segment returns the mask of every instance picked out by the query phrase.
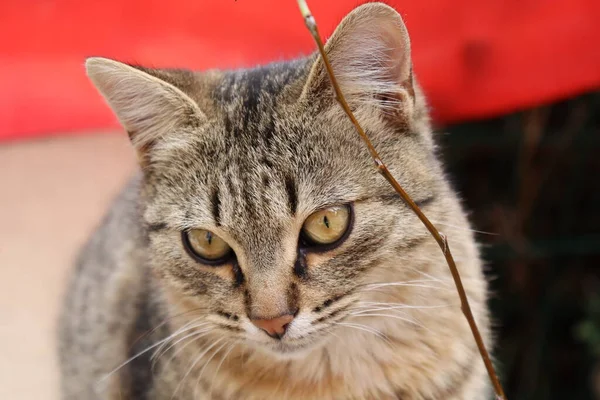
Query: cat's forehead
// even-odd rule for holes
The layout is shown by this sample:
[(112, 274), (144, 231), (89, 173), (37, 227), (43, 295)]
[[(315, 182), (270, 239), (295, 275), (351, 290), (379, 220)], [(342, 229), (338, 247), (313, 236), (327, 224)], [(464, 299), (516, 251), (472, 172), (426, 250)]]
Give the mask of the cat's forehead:
[[(228, 122), (222, 121), (214, 134), (202, 140), (202, 144), (194, 148), (194, 154), (189, 155), (196, 162), (179, 167), (178, 175), (188, 175), (200, 184), (192, 187), (192, 191), (217, 191), (223, 207), (230, 207), (239, 217), (248, 211), (255, 220), (258, 216), (293, 215), (299, 206), (315, 207), (333, 203), (346, 197), (347, 191), (352, 189), (352, 181), (356, 178), (352, 172), (356, 167), (344, 152), (342, 143), (326, 139), (327, 133), (315, 132), (310, 122), (300, 118), (286, 118), (273, 112)], [(197, 180), (198, 175), (204, 175), (203, 179)]]
[(231, 71), (223, 74), (210, 93), (215, 105), (217, 121), (221, 123), (225, 134), (229, 135), (238, 142), (243, 143), (248, 140), (255, 140), (260, 137), (270, 139), (272, 135), (280, 133), (277, 140), (286, 140), (286, 131), (281, 129), (283, 121), (301, 118), (299, 110), (294, 109), (293, 105), (298, 97), (306, 78), (309, 63), (305, 58), (294, 62), (276, 63), (251, 69)]
[(232, 105), (239, 105), (251, 113), (269, 104), (262, 104), (263, 101), (271, 103), (291, 87), (301, 85), (305, 80), (313, 60), (312, 56), (301, 59), (285, 62), (267, 64), (253, 68), (228, 71), (223, 72), (213, 88), (212, 95), (222, 108)]
[(341, 144), (328, 123), (323, 121), (311, 106), (298, 101), (312, 63), (312, 57), (289, 62), (271, 64), (251, 69), (230, 71), (220, 74), (209, 94), (213, 102), (215, 111), (209, 121), (198, 133), (196, 154), (205, 161), (222, 169), (237, 169), (249, 174), (264, 175), (266, 171), (278, 175), (308, 173), (341, 162)]

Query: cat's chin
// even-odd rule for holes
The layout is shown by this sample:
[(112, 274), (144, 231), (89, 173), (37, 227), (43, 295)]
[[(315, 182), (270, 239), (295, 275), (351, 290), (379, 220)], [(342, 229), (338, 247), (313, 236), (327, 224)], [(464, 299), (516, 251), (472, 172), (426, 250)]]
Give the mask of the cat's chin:
[(286, 360), (293, 359), (301, 359), (306, 357), (319, 346), (319, 343), (310, 342), (308, 343), (293, 343), (282, 341), (273, 342), (271, 343), (252, 344), (253, 347), (259, 347), (262, 351), (275, 358)]

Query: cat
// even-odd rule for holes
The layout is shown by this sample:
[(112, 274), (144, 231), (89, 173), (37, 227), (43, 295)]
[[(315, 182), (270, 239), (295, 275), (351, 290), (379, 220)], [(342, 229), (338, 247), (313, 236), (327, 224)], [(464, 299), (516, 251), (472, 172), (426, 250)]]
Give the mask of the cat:
[[(103, 58), (89, 58), (86, 63), (88, 76), (113, 110), (130, 138), (141, 166), (81, 253), (67, 293), (59, 330), (63, 399), (484, 399), (491, 393), (486, 373), (460, 304), (447, 264), (434, 239), (375, 168), (364, 144), (335, 98), (322, 60), (316, 53), (305, 58), (243, 70), (195, 72), (134, 66)], [(408, 32), (398, 12), (383, 3), (367, 3), (347, 14), (325, 46), (348, 103), (396, 178), (433, 222), (447, 234), (477, 321), (488, 347), (491, 343), (486, 283), (477, 246), (458, 197), (449, 184), (438, 156), (425, 99), (413, 73)]]

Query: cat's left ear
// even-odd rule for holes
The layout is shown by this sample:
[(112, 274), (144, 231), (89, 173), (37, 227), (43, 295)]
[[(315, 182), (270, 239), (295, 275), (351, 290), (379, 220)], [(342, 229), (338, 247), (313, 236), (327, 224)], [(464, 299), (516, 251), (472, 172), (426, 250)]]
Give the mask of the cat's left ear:
[(192, 99), (178, 87), (143, 70), (117, 61), (95, 57), (86, 60), (86, 68), (88, 76), (110, 106), (129, 136), (142, 164), (146, 162), (148, 154), (157, 141), (162, 140), (180, 129), (197, 125), (206, 118), (199, 108), (196, 102)]
[[(410, 43), (408, 32), (400, 15), (392, 8), (382, 3), (368, 3), (355, 9), (344, 18), (326, 44), (325, 49), (345, 98), (351, 106), (358, 107), (365, 105), (403, 113), (411, 113), (414, 102), (414, 95)], [(321, 57), (317, 56), (302, 95), (313, 99), (334, 98), (333, 90)]]

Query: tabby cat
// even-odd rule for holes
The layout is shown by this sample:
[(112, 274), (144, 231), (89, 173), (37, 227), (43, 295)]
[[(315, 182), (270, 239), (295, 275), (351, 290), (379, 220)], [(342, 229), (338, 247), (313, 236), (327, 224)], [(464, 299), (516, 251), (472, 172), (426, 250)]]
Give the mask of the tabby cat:
[[(127, 186), (81, 254), (68, 293), (60, 326), (60, 345), (63, 399), (483, 399), (489, 395), (489, 383), (441, 251), (417, 218), (378, 173), (356, 131), (336, 101), (322, 61), (316, 54), (302, 59), (242, 70), (193, 72), (185, 70), (151, 69), (93, 57), (86, 61), (87, 74), (122, 123), (138, 155), (140, 172)], [(412, 72), (409, 36), (400, 15), (388, 5), (372, 2), (354, 9), (339, 25), (325, 47), (349, 103), (392, 172), (423, 210), (449, 237), (477, 321), (488, 344), (490, 333), (486, 303), (487, 288), (478, 251), (465, 214), (438, 161), (425, 100)]]

